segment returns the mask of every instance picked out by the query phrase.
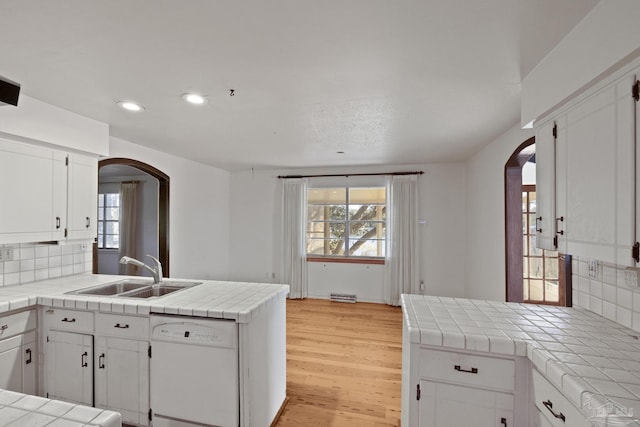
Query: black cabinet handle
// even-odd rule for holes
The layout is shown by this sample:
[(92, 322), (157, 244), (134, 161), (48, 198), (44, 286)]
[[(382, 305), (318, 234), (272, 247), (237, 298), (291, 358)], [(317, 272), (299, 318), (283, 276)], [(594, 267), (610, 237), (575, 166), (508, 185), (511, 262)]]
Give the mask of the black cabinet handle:
[(61, 219), (60, 217), (56, 217), (56, 229), (60, 229), (61, 225)]
[(456, 371), (470, 373), (474, 374), (478, 374), (478, 368), (473, 368), (472, 366), (471, 370), (462, 369), (460, 365), (455, 365), (454, 368)]
[(86, 228), (90, 228), (90, 217), (86, 217)]
[(0, 327), (0, 332), (4, 332), (7, 328), (8, 330), (8, 325), (3, 325), (1, 326)]
[(87, 367), (88, 365), (87, 359), (88, 353), (86, 352), (84, 352), (81, 357), (81, 366), (83, 367)]
[(555, 418), (560, 419), (564, 422), (566, 422), (566, 420), (565, 415), (561, 413), (557, 414), (553, 411), (553, 406), (552, 401), (548, 400), (542, 402), (543, 404)]
[(536, 231), (537, 232), (542, 233), (543, 230), (540, 228), (538, 228), (538, 221), (542, 221), (542, 216), (538, 217), (535, 218), (536, 225), (535, 223)]
[(105, 368), (104, 361), (105, 355), (103, 352), (99, 357), (99, 369), (103, 369)]
[(506, 418), (502, 417), (500, 423), (501, 424), (505, 427), (507, 427), (507, 422)]
[(129, 325), (128, 324), (122, 325), (119, 323), (118, 323), (113, 327), (123, 329), (128, 329), (129, 327)]
[[(558, 229), (558, 221), (563, 222), (564, 222), (564, 217), (562, 216), (558, 218), (556, 218), (556, 229)], [(558, 231), (556, 231), (556, 234), (563, 235), (564, 235), (564, 231), (562, 230)]]
[(69, 319), (66, 317), (61, 320), (62, 322), (75, 323), (76, 321), (76, 319), (75, 318)]
[(32, 350), (30, 349), (26, 349), (25, 353), (28, 355), (28, 359), (26, 360), (25, 364), (29, 364), (32, 363)]

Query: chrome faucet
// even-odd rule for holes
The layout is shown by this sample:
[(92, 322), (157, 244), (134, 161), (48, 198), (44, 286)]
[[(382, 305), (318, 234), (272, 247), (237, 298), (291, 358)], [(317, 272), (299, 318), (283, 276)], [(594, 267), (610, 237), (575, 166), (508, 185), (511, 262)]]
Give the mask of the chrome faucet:
[(152, 274), (155, 284), (162, 282), (163, 274), (162, 267), (160, 261), (151, 255), (147, 255), (147, 257), (151, 258), (154, 264), (153, 268), (146, 264), (132, 257), (124, 256), (119, 260), (120, 264), (132, 264), (147, 270)]

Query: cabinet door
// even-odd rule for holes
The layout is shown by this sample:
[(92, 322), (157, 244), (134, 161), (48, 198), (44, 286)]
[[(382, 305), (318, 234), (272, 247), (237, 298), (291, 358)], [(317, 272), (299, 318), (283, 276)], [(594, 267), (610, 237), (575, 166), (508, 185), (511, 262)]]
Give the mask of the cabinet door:
[(149, 397), (149, 359), (148, 354), (149, 342), (143, 341), (97, 336), (96, 340), (95, 357), (95, 391), (96, 395), (95, 402), (96, 407), (121, 412), (123, 422), (144, 425), (148, 425)]
[(15, 337), (0, 341), (0, 389), (4, 389), (18, 392), (22, 392), (22, 336), (17, 336)]
[(53, 211), (51, 218), (53, 222), (52, 227), (52, 239), (57, 241), (64, 240), (65, 236), (65, 229), (67, 229), (67, 179), (68, 169), (67, 165), (68, 157), (66, 153), (58, 152), (54, 152), (53, 165), (52, 187), (53, 193)]
[(46, 394), (48, 398), (62, 400), (89, 406), (93, 406), (93, 335), (88, 335), (68, 332), (54, 331), (48, 331), (45, 353)]
[(556, 249), (554, 239), (555, 235), (555, 207), (556, 187), (555, 176), (556, 172), (555, 157), (555, 143), (553, 133), (554, 121), (550, 121), (545, 123), (537, 128), (535, 136), (536, 146), (536, 223), (536, 246), (541, 249), (552, 250)]
[[(23, 344), (21, 349), (22, 359), (22, 392), (26, 394), (37, 395), (37, 363), (36, 359), (37, 355), (36, 348), (36, 343), (35, 339), (33, 341)], [(34, 339), (36, 333), (32, 333)]]
[(94, 239), (97, 235), (97, 192), (98, 184), (97, 159), (89, 157), (77, 155), (71, 155), (69, 160), (68, 181), (68, 239)]
[(596, 92), (566, 111), (566, 161), (564, 165), (566, 173), (566, 212), (557, 211), (557, 215), (565, 217), (566, 252), (574, 255), (622, 265), (632, 265), (632, 244), (635, 234), (634, 226), (635, 216), (634, 174), (635, 166), (633, 103), (631, 91), (634, 76), (626, 76)]
[(463, 426), (486, 427), (506, 427), (513, 426), (513, 394), (501, 393), (468, 387), (428, 381), (421, 381), (420, 416), (420, 427), (442, 427)]
[(2, 209), (0, 209), (0, 244), (51, 240), (52, 224), (52, 203), (53, 151), (44, 148), (0, 139), (0, 194), (2, 194)]

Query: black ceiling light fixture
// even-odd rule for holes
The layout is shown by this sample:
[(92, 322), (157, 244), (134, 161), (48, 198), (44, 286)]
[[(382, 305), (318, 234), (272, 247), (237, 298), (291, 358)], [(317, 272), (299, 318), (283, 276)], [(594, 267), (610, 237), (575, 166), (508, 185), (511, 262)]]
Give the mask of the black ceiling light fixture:
[(0, 77), (0, 106), (5, 104), (10, 105), (17, 106), (19, 97), (20, 89), (20, 84), (14, 82), (1, 76)]

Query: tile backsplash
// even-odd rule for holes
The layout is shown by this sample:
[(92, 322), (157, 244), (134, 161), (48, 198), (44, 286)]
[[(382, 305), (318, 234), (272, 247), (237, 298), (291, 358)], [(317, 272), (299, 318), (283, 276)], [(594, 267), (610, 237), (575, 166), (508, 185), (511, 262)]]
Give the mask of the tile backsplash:
[(13, 247), (13, 260), (0, 263), (0, 286), (20, 285), (36, 281), (83, 273), (92, 271), (92, 242), (79, 242), (63, 245), (36, 243), (4, 244), (0, 247)]
[(594, 277), (590, 277), (589, 270), (589, 260), (572, 257), (572, 267), (573, 305), (579, 307), (587, 309), (616, 322), (640, 332), (640, 288), (636, 286), (625, 284), (625, 267), (604, 263), (598, 261)]

